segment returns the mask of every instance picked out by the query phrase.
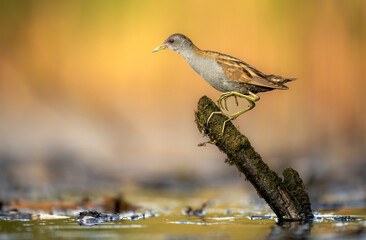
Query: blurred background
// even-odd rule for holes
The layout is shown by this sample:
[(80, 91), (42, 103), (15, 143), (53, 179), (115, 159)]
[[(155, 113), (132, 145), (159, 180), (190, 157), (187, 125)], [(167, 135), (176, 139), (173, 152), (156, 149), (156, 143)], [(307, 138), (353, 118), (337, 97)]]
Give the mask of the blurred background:
[[(262, 93), (256, 108), (238, 119), (237, 124), (266, 162), (279, 173), (286, 167), (292, 167), (299, 171), (310, 190), (313, 200), (324, 194), (348, 197), (365, 198), (366, 117), (364, 92), (366, 88), (366, 2), (361, 0), (279, 1), (142, 1), (74, 1), (0, 0), (0, 190), (2, 198), (29, 194), (31, 190), (45, 195), (50, 191), (111, 188), (133, 185), (151, 187), (194, 187), (228, 185), (243, 181), (237, 170), (224, 164), (225, 156), (213, 146), (197, 147), (198, 143), (205, 141), (194, 124), (194, 113), (198, 99), (205, 94), (215, 100), (221, 95), (193, 71), (182, 57), (171, 51), (150, 52), (170, 35), (177, 32), (185, 34), (201, 49), (213, 50), (237, 57), (266, 73), (298, 78), (296, 82), (289, 83), (290, 90)], [(233, 111), (237, 108), (232, 101), (229, 106)], [(245, 182), (244, 188), (252, 189), (250, 185)], [(247, 106), (243, 100), (240, 107)]]

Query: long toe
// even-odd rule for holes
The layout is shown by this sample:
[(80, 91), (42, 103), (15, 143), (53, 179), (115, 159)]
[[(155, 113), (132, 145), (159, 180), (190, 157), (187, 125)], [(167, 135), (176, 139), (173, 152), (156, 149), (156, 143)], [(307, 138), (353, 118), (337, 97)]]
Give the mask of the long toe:
[(235, 97), (234, 95), (235, 99), (236, 106), (239, 106), (238, 100), (236, 94)]
[(225, 108), (227, 112), (228, 111), (227, 100), (230, 96), (226, 96), (224, 97), (223, 97), (222, 101), (224, 102), (224, 106), (223, 104), (224, 110)]
[(225, 98), (224, 101), (224, 106), (226, 110), (227, 111), (228, 111), (227, 102), (227, 98)]
[(218, 102), (218, 105), (221, 111), (224, 109), (224, 106), (222, 102), (224, 100), (220, 99)]
[(235, 120), (236, 117), (231, 116), (227, 116), (230, 118), (224, 121), (221, 134), (223, 135), (225, 130), (225, 128), (228, 122), (233, 121), (231, 120)]
[(226, 125), (226, 123), (230, 121), (229, 119), (224, 121), (221, 133), (221, 135), (223, 135), (225, 131)]
[(206, 124), (207, 125), (208, 125), (211, 119), (215, 114), (219, 114), (227, 116), (223, 113), (221, 112), (212, 112), (208, 118)]

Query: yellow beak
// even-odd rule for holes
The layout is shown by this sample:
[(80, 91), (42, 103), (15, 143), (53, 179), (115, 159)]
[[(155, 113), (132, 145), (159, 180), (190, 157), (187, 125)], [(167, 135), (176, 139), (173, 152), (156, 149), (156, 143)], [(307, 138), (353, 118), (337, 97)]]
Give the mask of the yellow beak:
[(163, 50), (167, 48), (167, 45), (163, 44), (159, 46), (152, 51), (154, 53), (155, 52), (159, 52), (157, 51)]

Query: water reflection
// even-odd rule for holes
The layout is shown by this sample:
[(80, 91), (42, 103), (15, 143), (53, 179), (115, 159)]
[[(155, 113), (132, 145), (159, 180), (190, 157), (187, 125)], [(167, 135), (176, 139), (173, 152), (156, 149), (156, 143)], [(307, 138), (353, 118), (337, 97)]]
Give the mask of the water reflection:
[(312, 223), (290, 222), (285, 222), (283, 223), (275, 224), (270, 233), (266, 239), (274, 240), (295, 239), (310, 239), (311, 235), (311, 233)]

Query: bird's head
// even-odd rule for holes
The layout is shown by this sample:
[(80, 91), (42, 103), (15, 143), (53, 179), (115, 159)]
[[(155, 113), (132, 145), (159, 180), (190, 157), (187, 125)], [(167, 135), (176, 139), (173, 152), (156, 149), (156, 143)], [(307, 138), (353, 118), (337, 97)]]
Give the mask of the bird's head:
[(153, 52), (157, 52), (161, 50), (168, 49), (172, 50), (178, 53), (179, 53), (184, 50), (188, 49), (192, 49), (194, 45), (193, 44), (191, 40), (184, 35), (182, 34), (177, 33), (168, 37), (164, 42), (164, 43), (159, 46), (153, 50)]

